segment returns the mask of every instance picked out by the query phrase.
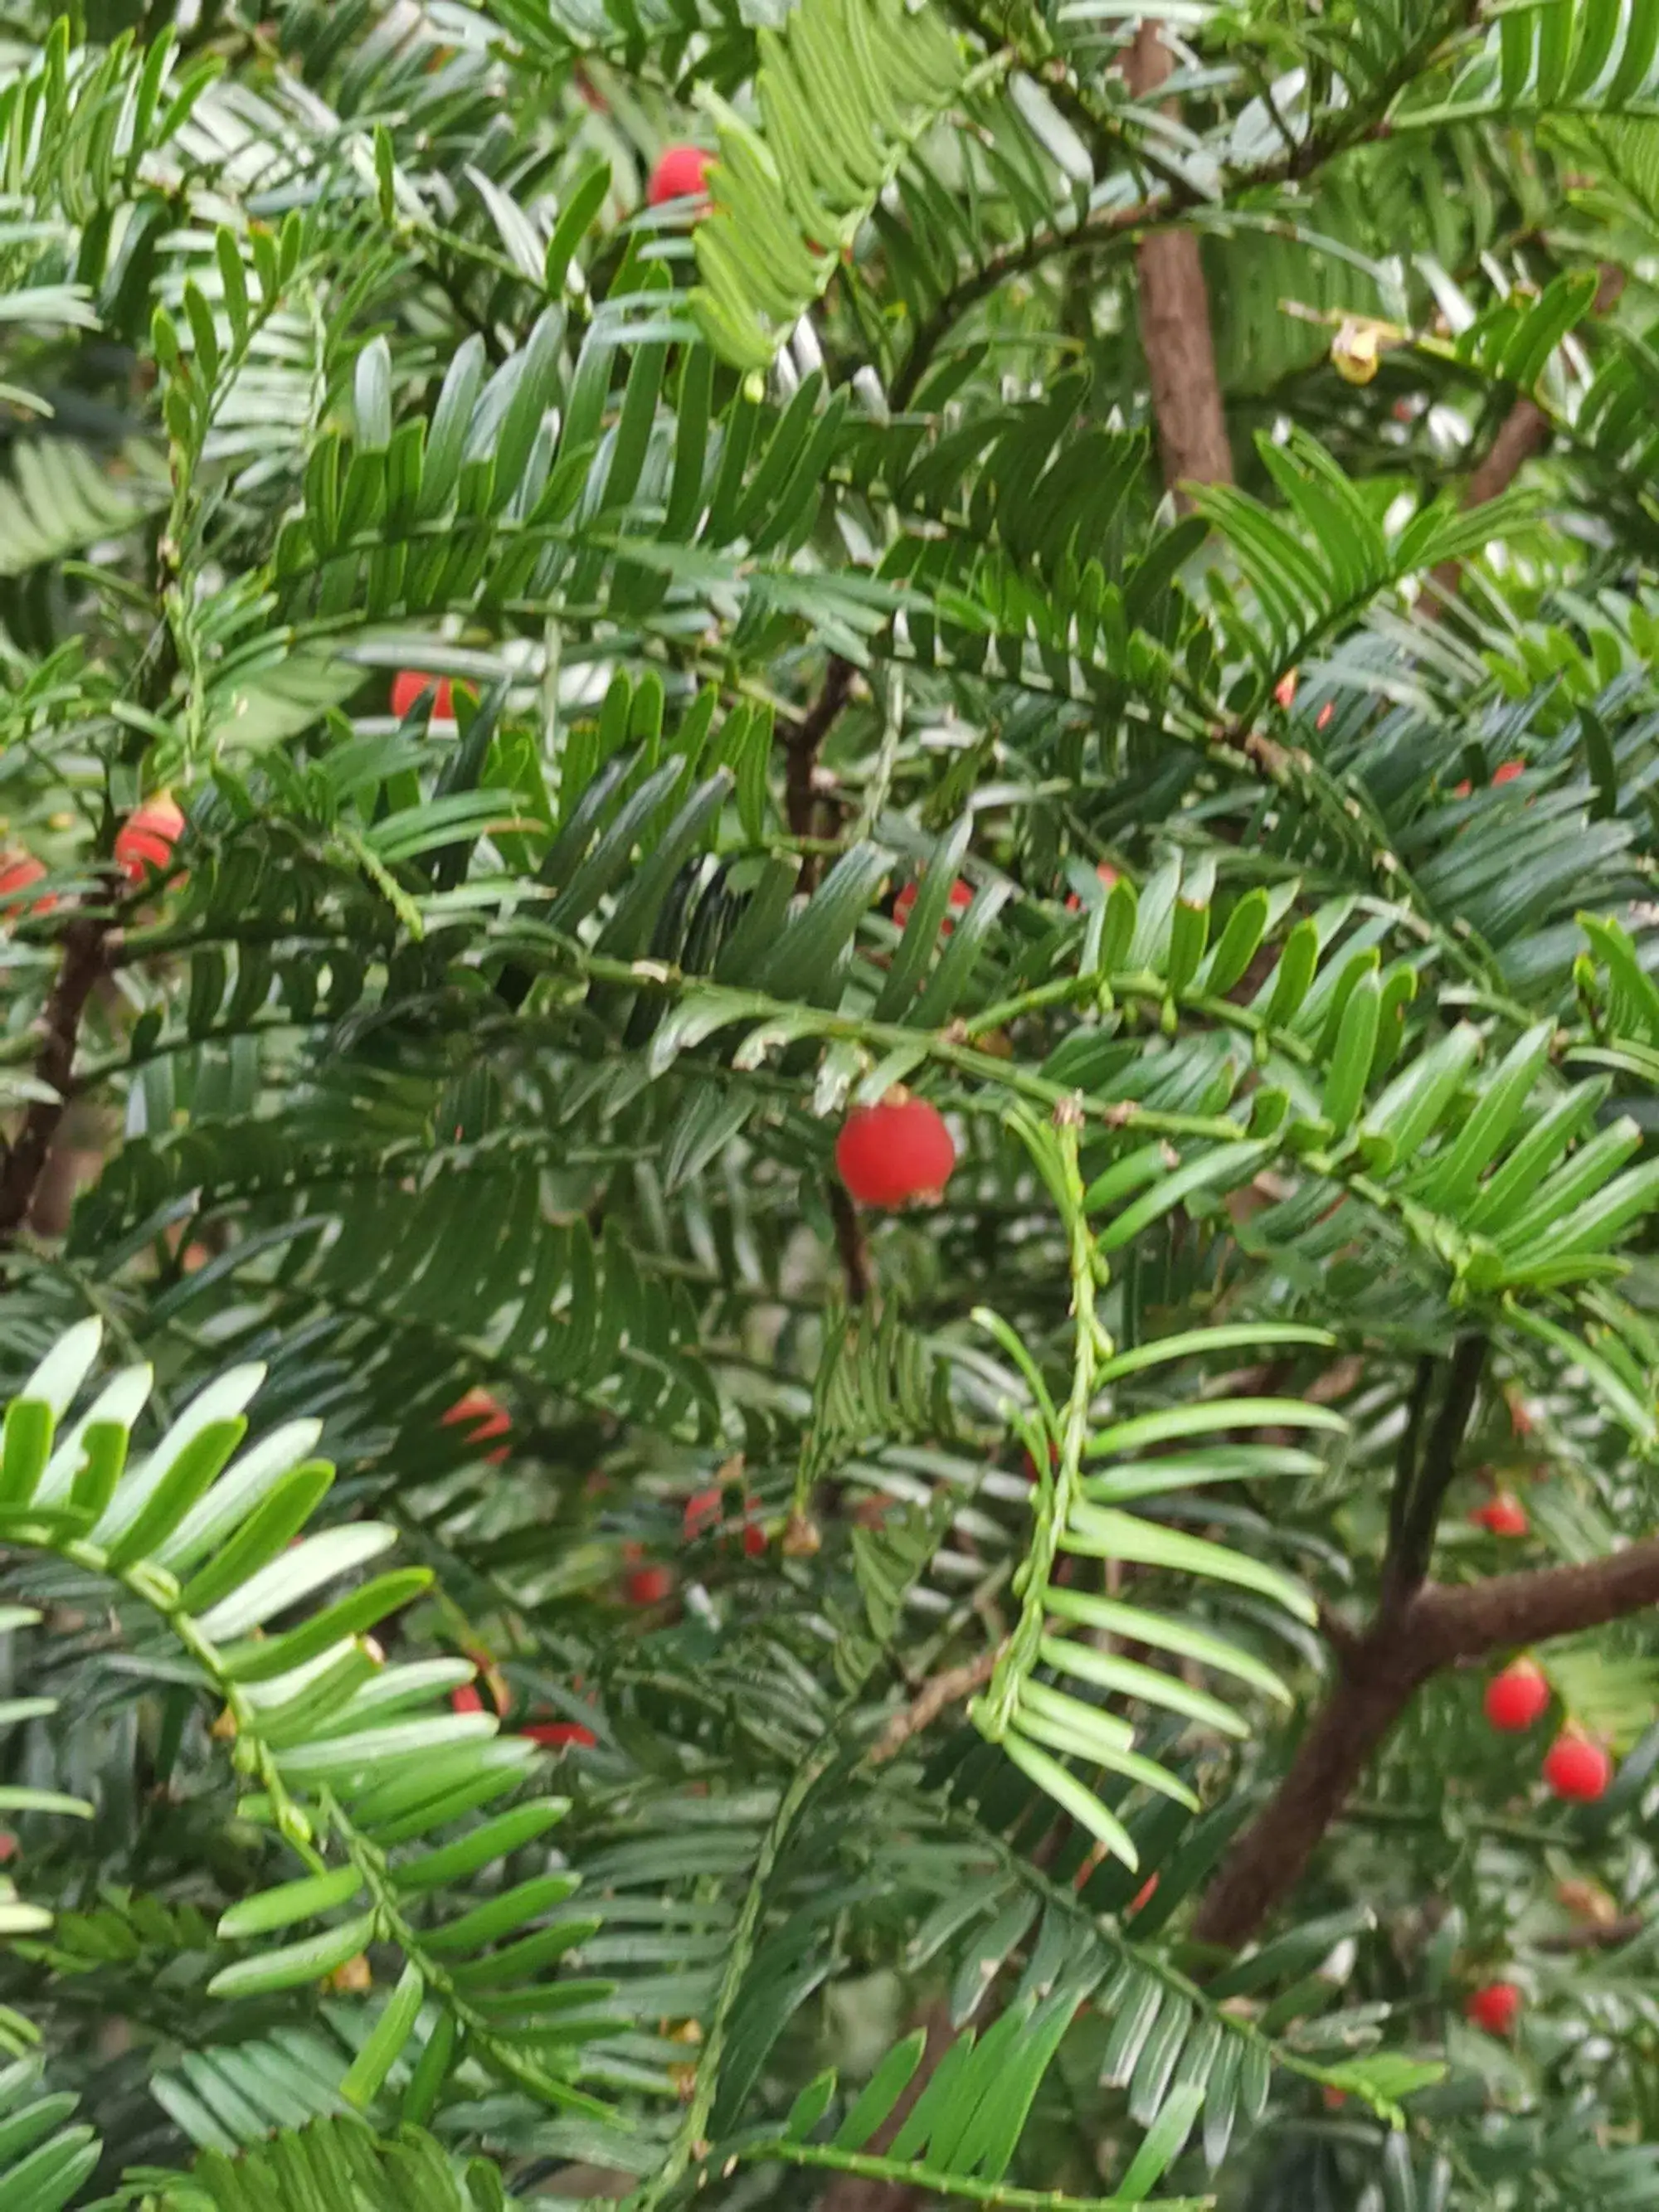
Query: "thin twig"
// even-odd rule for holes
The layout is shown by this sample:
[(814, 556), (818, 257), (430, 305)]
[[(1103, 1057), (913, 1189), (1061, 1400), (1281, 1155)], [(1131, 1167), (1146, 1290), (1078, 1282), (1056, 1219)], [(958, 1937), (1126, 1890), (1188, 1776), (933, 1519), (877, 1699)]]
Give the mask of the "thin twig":
[(828, 1200), (848, 1304), (855, 1309), (863, 1305), (870, 1295), (872, 1280), (866, 1243), (854, 1201), (838, 1178), (832, 1177), (828, 1185)]
[[(819, 696), (799, 718), (787, 726), (785, 732), (786, 762), (785, 799), (787, 823), (793, 836), (805, 839), (815, 836), (817, 813), (815, 774), (819, 748), (849, 699), (855, 671), (853, 664), (840, 654), (830, 654)], [(802, 888), (813, 888), (819, 857), (809, 853), (803, 861)]]
[(1593, 1923), (1577, 1929), (1534, 1938), (1534, 1948), (1547, 1954), (1570, 1954), (1588, 1949), (1616, 1948), (1642, 1935), (1647, 1923), (1640, 1915), (1627, 1914), (1603, 1923)]
[(1423, 1451), (1421, 1462), (1412, 1481), (1398, 1534), (1384, 1567), (1382, 1610), (1392, 1610), (1420, 1585), (1425, 1577), (1444, 1498), (1456, 1471), (1458, 1453), (1472, 1413), (1489, 1346), (1485, 1335), (1473, 1335), (1459, 1340), (1451, 1358), (1444, 1397)]
[(928, 1680), (908, 1706), (894, 1717), (868, 1753), (867, 1764), (881, 1766), (894, 1758), (914, 1736), (926, 1729), (948, 1707), (972, 1695), (990, 1680), (1000, 1653), (1000, 1646), (988, 1648), (971, 1661), (945, 1670)]

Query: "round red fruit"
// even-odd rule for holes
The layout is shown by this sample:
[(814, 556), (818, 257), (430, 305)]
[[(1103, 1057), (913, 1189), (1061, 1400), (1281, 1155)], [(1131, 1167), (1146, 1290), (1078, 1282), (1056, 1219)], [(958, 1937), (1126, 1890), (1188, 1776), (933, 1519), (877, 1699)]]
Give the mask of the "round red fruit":
[(185, 816), (169, 795), (162, 793), (139, 805), (117, 833), (113, 848), (115, 860), (128, 881), (136, 887), (142, 885), (151, 873), (158, 873), (168, 867), (176, 842), (185, 825)]
[(624, 1588), (628, 1603), (640, 1607), (654, 1606), (665, 1601), (672, 1592), (674, 1578), (672, 1569), (661, 1564), (635, 1567), (625, 1577)]
[(1513, 1984), (1501, 1981), (1485, 1985), (1471, 1993), (1465, 2004), (1465, 2015), (1474, 2025), (1496, 2038), (1506, 2036), (1513, 2031), (1520, 2013), (1522, 2000), (1520, 1990)]
[(1570, 1728), (1563, 1731), (1547, 1754), (1543, 1765), (1544, 1778), (1556, 1796), (1571, 1802), (1587, 1802), (1597, 1801), (1606, 1793), (1612, 1778), (1613, 1763), (1606, 1750), (1577, 1729)]
[(1491, 1726), (1500, 1732), (1522, 1732), (1531, 1728), (1548, 1705), (1550, 1696), (1548, 1683), (1541, 1669), (1533, 1662), (1522, 1659), (1513, 1662), (1489, 1680), (1485, 1694), (1484, 1711)]
[(1470, 1520), (1494, 1536), (1509, 1539), (1524, 1537), (1529, 1532), (1529, 1521), (1524, 1508), (1512, 1494), (1505, 1492), (1497, 1495), (1471, 1513)]
[(582, 1724), (568, 1722), (530, 1724), (520, 1732), (523, 1736), (550, 1749), (558, 1750), (571, 1747), (591, 1748), (595, 1747), (597, 1740), (592, 1731)]
[[(951, 914), (967, 908), (971, 903), (975, 894), (972, 885), (959, 877), (952, 883), (948, 902), (951, 911), (941, 921), (940, 934), (947, 938), (953, 933), (954, 925)], [(919, 893), (920, 884), (911, 882), (902, 886), (896, 896), (893, 909), (893, 919), (902, 931), (907, 927)]]
[(1493, 772), (1492, 781), (1494, 787), (1504, 786), (1524, 774), (1525, 763), (1522, 759), (1512, 759), (1503, 763)]
[(450, 1700), (453, 1711), (459, 1715), (473, 1715), (483, 1712), (483, 1700), (475, 1684), (470, 1682), (458, 1686), (452, 1692)]
[[(1109, 862), (1103, 861), (1097, 865), (1097, 877), (1109, 893), (1115, 886), (1119, 879), (1116, 869)], [(1067, 895), (1066, 904), (1067, 911), (1079, 911), (1082, 902), (1076, 891)]]
[(31, 902), (20, 896), (46, 875), (46, 865), (33, 855), (23, 852), (0, 853), (0, 918), (23, 911), (38, 914), (49, 912), (56, 902), (49, 896)]
[[(466, 1425), (465, 1443), (474, 1449), (492, 1438), (510, 1433), (512, 1419), (491, 1393), (476, 1385), (454, 1402), (441, 1417), (443, 1425)], [(491, 1465), (507, 1462), (511, 1449), (504, 1444), (483, 1455)]]
[(686, 1501), (683, 1514), (682, 1541), (690, 1543), (718, 1527), (723, 1512), (723, 1494), (716, 1486), (695, 1492)]
[(836, 1142), (836, 1164), (842, 1180), (853, 1197), (861, 1204), (886, 1211), (898, 1208), (918, 1198), (937, 1199), (943, 1192), (956, 1166), (955, 1146), (941, 1115), (932, 1104), (896, 1086), (875, 1107), (857, 1109), (848, 1116)]
[(392, 713), (400, 720), (408, 715), (425, 693), (436, 690), (430, 712), (433, 719), (447, 722), (454, 719), (453, 684), (451, 679), (423, 672), (406, 670), (399, 672), (394, 678), (391, 696)]
[(689, 145), (678, 145), (666, 148), (652, 171), (647, 188), (647, 203), (654, 208), (683, 198), (704, 197), (707, 174), (714, 157), (703, 149)]

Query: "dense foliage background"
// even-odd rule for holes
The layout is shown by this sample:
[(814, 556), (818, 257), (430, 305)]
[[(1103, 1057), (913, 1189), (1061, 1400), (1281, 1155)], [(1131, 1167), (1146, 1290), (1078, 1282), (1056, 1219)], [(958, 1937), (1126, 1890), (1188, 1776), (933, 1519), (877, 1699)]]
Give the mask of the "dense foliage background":
[[(1647, 0), (1172, 0), (1155, 24), (1118, 0), (85, 0), (0, 19), (0, 2205), (244, 2212), (477, 2212), (540, 2199), (908, 2212), (938, 2203), (1366, 2212), (1659, 2204), (1655, 1476), (1659, 556), (1659, 11)], [(837, 1134), (902, 1085), (957, 1152), (939, 1202), (860, 1206), (836, 1170)], [(671, 144), (707, 149), (706, 195), (647, 191)], [(1525, 1727), (1495, 1728), (1482, 1699), (1519, 1654)]]

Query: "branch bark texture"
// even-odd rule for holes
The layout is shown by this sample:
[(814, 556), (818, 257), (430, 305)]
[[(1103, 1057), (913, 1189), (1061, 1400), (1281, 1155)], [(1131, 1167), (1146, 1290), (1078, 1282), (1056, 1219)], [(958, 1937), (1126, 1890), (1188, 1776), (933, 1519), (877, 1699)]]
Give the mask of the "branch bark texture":
[(11, 1242), (27, 1220), (70, 1098), (79, 1027), (88, 998), (103, 971), (109, 922), (100, 915), (82, 915), (70, 922), (64, 932), (59, 969), (40, 1020), (40, 1046), (33, 1069), (35, 1079), (56, 1095), (31, 1102), (16, 1136), (0, 1159), (0, 1246)]
[[(1216, 366), (1209, 304), (1198, 238), (1189, 228), (1176, 227), (1147, 232), (1136, 246), (1140, 332), (1146, 362), (1164, 480), (1184, 510), (1192, 504), (1182, 488), (1185, 483), (1231, 483), (1235, 474)], [(1166, 81), (1173, 71), (1173, 57), (1161, 38), (1158, 21), (1144, 18), (1125, 61), (1125, 77), (1134, 97), (1144, 100)]]
[[(830, 654), (823, 685), (816, 700), (786, 731), (785, 811), (788, 829), (796, 837), (809, 838), (815, 835), (817, 813), (815, 779), (819, 749), (850, 697), (855, 672), (853, 664), (839, 654)], [(817, 877), (817, 856), (809, 853), (803, 862), (803, 889), (812, 889)]]
[(1419, 1688), (1439, 1669), (1604, 1625), (1659, 1602), (1659, 1538), (1586, 1564), (1507, 1575), (1457, 1588), (1426, 1583), (1377, 1620), (1344, 1657), (1336, 1689), (1307, 1729), (1289, 1771), (1273, 1800), (1240, 1838), (1203, 1901), (1193, 1930), (1198, 1941), (1231, 1948), (1248, 1942), (1295, 1884), (1359, 1778)]

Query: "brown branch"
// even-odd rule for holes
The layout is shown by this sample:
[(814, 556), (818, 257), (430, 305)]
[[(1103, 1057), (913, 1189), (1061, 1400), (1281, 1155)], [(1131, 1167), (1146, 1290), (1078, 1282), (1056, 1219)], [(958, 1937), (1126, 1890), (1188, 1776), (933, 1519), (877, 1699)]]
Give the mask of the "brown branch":
[(1599, 1626), (1659, 1602), (1659, 1538), (1589, 1563), (1502, 1576), (1463, 1587), (1425, 1584), (1374, 1624), (1345, 1661), (1337, 1686), (1304, 1736), (1289, 1771), (1270, 1803), (1236, 1844), (1203, 1900), (1192, 1932), (1202, 1942), (1232, 1948), (1249, 1940), (1296, 1882), (1369, 1763), (1420, 1686), (1441, 1668)]
[[(789, 830), (798, 838), (813, 837), (817, 817), (815, 774), (819, 748), (849, 699), (855, 671), (853, 664), (839, 654), (830, 654), (820, 694), (805, 713), (786, 727), (785, 812)], [(807, 854), (803, 867), (803, 888), (811, 890), (816, 873), (816, 855)]]
[(872, 1280), (866, 1243), (854, 1201), (837, 1177), (831, 1177), (828, 1184), (828, 1201), (848, 1303), (854, 1309), (862, 1306), (869, 1297)]
[[(1466, 511), (1488, 502), (1506, 491), (1524, 465), (1545, 447), (1553, 428), (1548, 416), (1529, 398), (1524, 396), (1516, 398), (1488, 449), (1466, 482), (1461, 504)], [(1432, 613), (1439, 601), (1456, 597), (1462, 569), (1461, 558), (1443, 562), (1431, 572), (1431, 582), (1437, 596), (1425, 599), (1423, 611)]]
[(972, 1661), (942, 1672), (927, 1681), (908, 1707), (894, 1717), (868, 1753), (868, 1764), (880, 1765), (895, 1758), (910, 1739), (927, 1727), (949, 1706), (972, 1694), (989, 1682), (1000, 1654), (1000, 1646), (990, 1648)]
[[(1466, 512), (1496, 499), (1508, 489), (1523, 466), (1546, 447), (1554, 428), (1549, 416), (1526, 395), (1516, 396), (1488, 448), (1467, 480), (1460, 503)], [(1615, 264), (1603, 264), (1590, 313), (1596, 315), (1607, 313), (1620, 298), (1626, 281), (1626, 272)], [(1439, 598), (1425, 600), (1425, 611), (1433, 614), (1438, 604), (1456, 597), (1462, 568), (1461, 559), (1440, 563), (1430, 575)]]
[[(1066, 228), (1044, 228), (991, 256), (958, 280), (918, 325), (913, 343), (890, 382), (889, 399), (895, 413), (910, 405), (940, 344), (963, 313), (1017, 276), (1030, 273), (1056, 256), (1123, 246), (1152, 227), (1176, 223), (1206, 199), (1195, 184), (1184, 182), (1127, 205), (1103, 210)], [(1218, 206), (1273, 185), (1304, 179), (1348, 151), (1389, 137), (1389, 111), (1402, 88), (1413, 82), (1446, 40), (1478, 15), (1477, 0), (1455, 0), (1443, 16), (1425, 27), (1422, 36), (1397, 55), (1393, 70), (1376, 84), (1370, 97), (1333, 113), (1320, 130), (1267, 162), (1227, 179)], [(1038, 64), (1036, 72), (1047, 81), (1049, 74)]]
[[(1417, 1468), (1402, 1465), (1396, 1476), (1396, 1494), (1404, 1490), (1397, 1514), (1391, 1505), (1391, 1540), (1383, 1571), (1382, 1611), (1386, 1618), (1425, 1581), (1445, 1495), (1455, 1474), (1458, 1449), (1472, 1414), (1489, 1343), (1485, 1335), (1459, 1339), (1451, 1358), (1443, 1401)], [(1419, 1368), (1406, 1437), (1414, 1450), (1414, 1431), (1425, 1409), (1426, 1395)]]
[(69, 1103), (80, 1024), (88, 998), (104, 969), (110, 921), (103, 915), (81, 914), (70, 921), (63, 933), (61, 964), (38, 1023), (41, 1041), (33, 1071), (36, 1080), (55, 1095), (30, 1103), (21, 1126), (0, 1162), (0, 1245), (11, 1242), (29, 1218), (38, 1187)]
[[(1141, 339), (1147, 365), (1164, 481), (1184, 512), (1192, 503), (1182, 487), (1188, 483), (1231, 483), (1234, 471), (1215, 359), (1209, 304), (1197, 236), (1188, 228), (1165, 228), (1147, 232), (1136, 245)], [(1156, 19), (1143, 18), (1125, 61), (1125, 82), (1138, 100), (1154, 91), (1173, 74), (1174, 59)]]
[(1647, 1924), (1641, 1916), (1631, 1913), (1604, 1923), (1591, 1923), (1579, 1928), (1536, 1938), (1533, 1948), (1546, 1954), (1570, 1954), (1589, 1949), (1618, 1948), (1642, 1935)]

